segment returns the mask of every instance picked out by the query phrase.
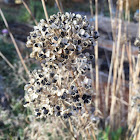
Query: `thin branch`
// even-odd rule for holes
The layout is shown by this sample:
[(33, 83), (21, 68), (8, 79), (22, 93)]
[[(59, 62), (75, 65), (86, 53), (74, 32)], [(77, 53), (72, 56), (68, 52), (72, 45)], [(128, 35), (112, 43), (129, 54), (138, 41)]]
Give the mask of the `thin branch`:
[(16, 42), (14, 38), (12, 33), (11, 32), (8, 24), (2, 11), (0, 7), (0, 13), (5, 24), (5, 25), (9, 32), (9, 34), (14, 45), (19, 57), (24, 68), (27, 74), (29, 74), (29, 71), (23, 59), (18, 47)]
[(71, 131), (65, 123), (63, 119), (61, 117), (60, 119), (65, 128), (67, 128), (74, 139), (76, 140), (76, 139), (73, 132)]
[(46, 7), (45, 2), (44, 0), (40, 0), (42, 1), (42, 4), (44, 11), (47, 22), (49, 18), (48, 15)]
[[(114, 63), (115, 53), (116, 44), (113, 42), (113, 49), (111, 58), (111, 62), (109, 70), (109, 74), (108, 79), (106, 91), (106, 97), (105, 101), (106, 105), (106, 111), (108, 111), (109, 99), (109, 94), (111, 79), (112, 75), (112, 71)], [(111, 22), (111, 26), (113, 38), (114, 42), (116, 40), (115, 35), (115, 33), (113, 27), (113, 18), (112, 9), (112, 5), (111, 0), (108, 0), (109, 8)]]
[(69, 118), (68, 122), (69, 120), (70, 131), (72, 134), (75, 140), (73, 129), (72, 124), (70, 118)]
[(120, 86), (121, 81), (120, 83), (121, 79), (121, 76), (123, 69), (124, 57), (125, 45), (123, 45), (122, 52), (122, 54), (120, 62), (120, 67), (118, 71), (118, 76), (116, 90), (116, 96), (119, 92), (119, 91), (121, 84)]
[(110, 124), (113, 129), (114, 125), (115, 113), (114, 115), (115, 109), (114, 111), (116, 103), (116, 98), (114, 98), (116, 95), (116, 83), (118, 71), (119, 61), (119, 57), (120, 45), (121, 37), (122, 21), (121, 17), (122, 15), (123, 5), (123, 1), (121, 0), (119, 2), (119, 18), (118, 33), (117, 46), (116, 51), (117, 49), (116, 56), (114, 64), (114, 68), (113, 75), (114, 73), (113, 77), (112, 92), (112, 97), (113, 99), (111, 101), (110, 118)]
[(34, 21), (37, 26), (38, 24), (36, 20), (28, 6), (25, 2), (26, 1), (22, 0), (22, 2), (24, 6)]
[[(96, 108), (99, 108), (100, 103), (99, 94), (99, 72), (98, 57), (98, 41), (96, 41), (95, 52), (95, 62), (96, 76), (96, 103), (95, 101)], [(95, 14), (95, 20), (96, 18), (95, 23), (95, 28), (97, 32), (98, 30), (98, 0), (95, 0), (95, 5), (96, 9)]]
[(93, 9), (92, 4), (93, 6), (92, 0), (89, 0), (90, 4), (90, 7), (91, 17), (93, 20)]
[(92, 127), (92, 135), (94, 140), (97, 140), (96, 137), (94, 130), (94, 127)]
[(63, 13), (64, 13), (64, 12), (61, 1), (59, 0), (55, 0), (60, 12)]

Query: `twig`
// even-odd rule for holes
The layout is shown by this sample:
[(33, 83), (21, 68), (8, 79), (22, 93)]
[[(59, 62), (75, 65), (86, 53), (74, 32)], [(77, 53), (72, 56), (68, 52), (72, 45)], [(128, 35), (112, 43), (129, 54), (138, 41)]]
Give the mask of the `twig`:
[(92, 5), (92, 0), (89, 0), (90, 4), (90, 7), (91, 17), (93, 20), (93, 6), (92, 8), (93, 3)]
[[(92, 87), (94, 87), (94, 83), (93, 72), (93, 68), (91, 64), (90, 67), (90, 73), (92, 81)], [(92, 4), (93, 6), (92, 0), (89, 0), (90, 6), (91, 17), (93, 20), (93, 9)], [(93, 51), (94, 51), (93, 47), (92, 50)]]
[(115, 39), (115, 33), (113, 29), (113, 18), (112, 9), (112, 5), (111, 0), (108, 0), (109, 6), (110, 17), (111, 21), (111, 25), (112, 31), (113, 39)]
[(69, 129), (61, 117), (60, 119), (61, 121), (65, 127), (66, 128), (67, 128), (74, 139), (76, 140), (76, 139), (73, 132)]
[(96, 136), (94, 132), (94, 127), (92, 125), (92, 135), (94, 140), (98, 140), (96, 138)]
[[(129, 42), (129, 46), (125, 48), (127, 49), (126, 50), (128, 58), (130, 72), (129, 73), (129, 82), (130, 80), (129, 87), (129, 103), (131, 104), (132, 90), (132, 83), (133, 75), (134, 71), (133, 73), (132, 62), (132, 52), (131, 48), (132, 50), (131, 46), (131, 42)], [(131, 110), (131, 106), (129, 106), (128, 111), (128, 119), (127, 119), (129, 126), (130, 124), (130, 122), (132, 118), (131, 115), (133, 115)]]
[(9, 34), (14, 45), (19, 57), (24, 68), (27, 74), (29, 74), (29, 71), (23, 59), (18, 47), (16, 42), (14, 38), (12, 33), (11, 32), (7, 22), (3, 13), (0, 7), (0, 13), (5, 24), (5, 25), (9, 32)]
[(116, 99), (114, 98), (116, 94), (116, 82), (118, 70), (119, 62), (119, 54), (120, 46), (121, 34), (122, 22), (121, 18), (123, 5), (123, 1), (121, 0), (119, 2), (119, 23), (118, 27), (119, 25), (118, 29), (118, 33), (117, 46), (116, 50), (117, 50), (116, 54), (116, 58), (114, 64), (113, 82), (112, 89), (112, 94), (113, 100), (112, 98), (111, 103), (110, 118), (110, 124), (113, 129), (114, 123), (114, 118), (115, 120), (114, 116), (115, 118), (114, 109), (116, 103)]
[(48, 15), (46, 8), (45, 1), (44, 0), (40, 0), (42, 1), (42, 4), (44, 11), (47, 22), (49, 18)]
[(34, 21), (37, 26), (38, 24), (36, 20), (28, 6), (25, 2), (26, 1), (22, 0), (22, 2), (24, 6)]
[[(109, 74), (108, 79), (106, 91), (106, 100), (105, 98), (106, 106), (106, 112), (108, 112), (108, 106), (109, 102), (108, 104), (109, 100), (109, 92), (111, 79), (112, 75), (112, 71), (114, 63), (115, 53), (115, 46), (116, 46), (114, 42), (113, 42), (113, 49), (111, 58), (111, 62), (109, 70)], [(112, 5), (111, 0), (108, 0), (109, 5), (109, 9), (111, 22), (111, 26), (113, 38), (114, 41), (116, 40), (115, 37), (115, 33), (113, 29), (113, 18), (112, 9)]]
[[(95, 52), (95, 62), (96, 76), (96, 99), (95, 104), (96, 108), (99, 108), (100, 103), (99, 94), (99, 73), (98, 58), (98, 41), (96, 41)], [(95, 16), (96, 20), (95, 21), (95, 28), (97, 32), (98, 30), (98, 0), (95, 0), (95, 8), (96, 6)]]
[(105, 94), (106, 92), (105, 104), (106, 102), (106, 112), (108, 112), (109, 100), (109, 96), (110, 84), (112, 76), (112, 71), (114, 62), (115, 54), (115, 44), (113, 41), (113, 49), (112, 53), (110, 66), (109, 70), (109, 74), (108, 79), (106, 91)]
[[(131, 49), (132, 49), (131, 45), (131, 41), (130, 40), (127, 48), (126, 46), (126, 51), (128, 56), (129, 68), (129, 82), (130, 80), (129, 89), (129, 104), (131, 104), (132, 90), (132, 82), (131, 84), (132, 80), (133, 76), (132, 78), (133, 74), (132, 63), (132, 53)], [(127, 22), (130, 23), (130, 13), (129, 6), (129, 2), (130, 1), (126, 0), (126, 6), (125, 19), (129, 21)], [(131, 106), (128, 107), (128, 112), (127, 117), (128, 115), (127, 122), (130, 126), (132, 117), (133, 114), (131, 108)], [(128, 30), (127, 32), (128, 24), (126, 24), (125, 27), (125, 31), (127, 34)]]
[[(121, 75), (122, 79), (121, 77), (122, 81), (122, 91), (120, 93), (120, 100), (123, 100), (124, 99), (125, 87), (126, 87), (125, 84), (125, 77), (124, 70), (122, 70), (122, 77)], [(123, 103), (121, 103), (121, 115), (123, 117), (121, 117), (123, 121), (125, 118), (125, 107)], [(127, 123), (127, 122), (126, 121), (126, 123)]]
[(118, 93), (120, 88), (120, 84), (121, 76), (123, 69), (124, 58), (124, 54), (125, 48), (124, 50), (125, 46), (126, 45), (123, 45), (122, 52), (121, 60), (120, 63), (120, 67), (118, 73), (118, 77), (116, 89), (116, 96)]
[[(122, 92), (121, 87), (123, 86), (122, 83), (122, 79), (121, 78), (123, 71), (124, 56), (124, 54), (125, 48), (124, 50), (125, 46), (123, 43), (122, 53), (120, 63), (120, 67), (118, 69), (118, 75), (117, 82), (116, 86), (117, 84), (116, 89), (116, 96), (119, 95), (121, 99), (122, 95)], [(118, 122), (117, 124), (120, 128), (121, 124), (121, 119), (122, 115), (121, 111), (117, 114), (121, 117), (117, 117), (118, 119), (117, 118)], [(117, 102), (117, 106), (120, 108), (117, 110), (121, 110), (122, 106), (122, 105), (125, 106), (119, 102)]]
[(73, 135), (74, 139), (75, 139), (73, 131), (72, 124), (70, 118), (69, 118), (68, 122), (69, 120), (70, 131)]
[(64, 13), (64, 12), (61, 1), (59, 0), (55, 0), (60, 12), (63, 13)]

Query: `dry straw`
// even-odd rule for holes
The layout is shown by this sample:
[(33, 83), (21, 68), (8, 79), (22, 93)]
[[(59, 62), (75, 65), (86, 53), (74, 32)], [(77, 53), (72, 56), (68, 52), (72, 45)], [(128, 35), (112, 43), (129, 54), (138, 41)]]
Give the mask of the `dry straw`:
[(24, 0), (22, 0), (22, 2), (28, 12), (31, 16), (36, 25), (38, 24), (36, 20), (28, 6)]
[(55, 0), (60, 12), (63, 13), (64, 13), (64, 12), (61, 0)]
[[(95, 82), (96, 88), (96, 102), (95, 100), (96, 108), (98, 108), (99, 110), (100, 106), (99, 108), (100, 103), (100, 99), (99, 86), (99, 71), (98, 56), (98, 41), (96, 41), (95, 52), (95, 64), (96, 78), (96, 84)], [(96, 9), (95, 14), (95, 30), (98, 31), (98, 0), (95, 0), (95, 5)]]
[(113, 98), (111, 103), (110, 118), (110, 124), (113, 128), (114, 126), (115, 116), (114, 112), (116, 101), (116, 99), (114, 98), (116, 95), (116, 81), (118, 70), (117, 71), (119, 64), (119, 55), (120, 47), (121, 33), (122, 25), (122, 21), (121, 17), (122, 15), (123, 1), (121, 0), (119, 2), (120, 7), (119, 5), (119, 18), (118, 37), (117, 42), (116, 55), (114, 65), (113, 81), (112, 89), (111, 93), (112, 91), (112, 96)]
[[(112, 53), (111, 62), (109, 70), (109, 74), (108, 78), (107, 87), (105, 91), (106, 96), (105, 100), (106, 108), (106, 112), (108, 112), (109, 106), (109, 96), (110, 84), (112, 76), (113, 63), (115, 56), (115, 44), (113, 41), (113, 47), (112, 45), (113, 48)], [(113, 24), (113, 20), (112, 9), (112, 5), (111, 0), (108, 0), (109, 6), (110, 17), (111, 21), (111, 25), (113, 37), (114, 42), (115, 40), (114, 31), (113, 27), (114, 29)]]
[(27, 67), (23, 59), (18, 47), (13, 35), (11, 32), (7, 22), (3, 13), (0, 7), (0, 13), (5, 24), (5, 25), (9, 32), (9, 34), (14, 45), (19, 57), (24, 68), (27, 74), (29, 74), (28, 68)]
[(47, 21), (49, 19), (48, 14), (45, 3), (45, 0), (41, 0), (42, 2), (42, 4), (44, 11), (46, 19)]

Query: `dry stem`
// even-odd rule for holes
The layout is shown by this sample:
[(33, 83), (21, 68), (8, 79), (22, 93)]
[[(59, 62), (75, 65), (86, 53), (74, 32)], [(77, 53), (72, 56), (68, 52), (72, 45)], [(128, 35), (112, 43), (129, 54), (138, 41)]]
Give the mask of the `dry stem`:
[(114, 97), (116, 96), (116, 82), (118, 70), (119, 62), (119, 58), (120, 44), (121, 34), (122, 22), (121, 17), (122, 13), (122, 9), (123, 1), (121, 0), (119, 2), (119, 23), (118, 27), (119, 25), (118, 30), (118, 36), (117, 45), (116, 52), (117, 50), (116, 55), (116, 57), (114, 65), (114, 72), (113, 79), (112, 92), (112, 96), (113, 100), (112, 98), (111, 103), (110, 118), (110, 124), (113, 129), (114, 126), (114, 121), (115, 117), (114, 119), (115, 115), (114, 112), (115, 108), (116, 100)]
[(19, 57), (24, 68), (27, 74), (29, 74), (28, 68), (27, 67), (23, 59), (18, 47), (16, 42), (14, 38), (12, 33), (11, 32), (8, 24), (2, 11), (0, 7), (0, 13), (5, 24), (5, 25), (9, 32), (9, 34), (14, 45)]
[(48, 15), (46, 7), (45, 2), (44, 0), (40, 0), (42, 1), (42, 4), (44, 11), (47, 22), (49, 18)]
[(93, 9), (92, 4), (92, 0), (89, 0), (90, 4), (90, 7), (91, 17), (93, 20)]
[[(98, 41), (96, 41), (95, 52), (95, 62), (96, 76), (96, 99), (95, 104), (96, 108), (99, 108), (100, 103), (99, 92), (99, 72), (98, 57)], [(95, 16), (96, 20), (95, 21), (95, 28), (97, 32), (98, 30), (98, 0), (95, 0), (95, 5), (96, 9)]]
[(65, 128), (67, 128), (74, 139), (76, 140), (76, 139), (73, 132), (69, 129), (61, 117), (60, 119)]
[(55, 0), (60, 12), (63, 13), (64, 13), (63, 7), (61, 1), (62, 0)]
[(36, 20), (28, 6), (25, 2), (26, 1), (22, 0), (22, 2), (29, 14), (30, 14), (36, 25), (38, 24)]

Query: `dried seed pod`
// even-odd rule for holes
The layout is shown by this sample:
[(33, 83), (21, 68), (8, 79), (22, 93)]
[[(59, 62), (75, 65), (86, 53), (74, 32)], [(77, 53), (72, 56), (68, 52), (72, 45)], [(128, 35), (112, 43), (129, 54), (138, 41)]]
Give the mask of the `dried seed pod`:
[[(42, 63), (42, 70), (35, 70), (32, 72), (30, 81), (26, 84), (24, 89), (26, 92), (25, 98), (26, 102), (25, 107), (29, 106), (30, 107), (34, 110), (35, 110), (35, 115), (40, 118), (45, 117), (49, 115), (62, 116), (65, 118), (72, 116), (72, 109), (74, 105), (77, 108), (74, 110), (80, 110), (84, 108), (84, 106), (90, 104), (90, 102), (92, 98), (93, 90), (89, 85), (91, 84), (91, 79), (90, 79), (85, 75), (80, 74), (72, 76), (71, 72), (75, 66), (76, 70), (77, 71), (81, 71), (77, 68), (80, 66), (82, 67), (86, 65), (86, 61), (80, 61), (79, 62), (80, 58), (75, 59), (76, 63), (75, 64), (68, 67), (67, 65), (57, 65), (51, 62)], [(87, 95), (85, 99), (86, 100), (82, 100), (86, 92)], [(74, 80), (77, 75), (78, 77), (78, 81)], [(90, 88), (85, 88), (85, 85), (89, 86), (89, 87)], [(82, 87), (82, 91), (81, 93), (81, 89)], [(70, 66), (70, 63), (66, 63), (69, 64)]]
[[(32, 48), (32, 52), (30, 55), (31, 58), (35, 58), (40, 60), (45, 59), (48, 61), (53, 61), (57, 60), (61, 62), (65, 61), (66, 60), (74, 55), (78, 55), (86, 48), (93, 45), (96, 39), (99, 37), (98, 32), (93, 32), (94, 28), (89, 25), (87, 18), (79, 14), (69, 13), (61, 14), (63, 13), (59, 13), (56, 15), (52, 15), (48, 21), (42, 19), (38, 25), (34, 27), (34, 29), (30, 34), (30, 35), (27, 40), (28, 40), (26, 44), (27, 46)], [(77, 41), (77, 43), (74, 42)]]
[(86, 113), (85, 107), (88, 107), (91, 102), (92, 98), (94, 92), (91, 85), (91, 79), (87, 75), (90, 69), (90, 61), (93, 57), (89, 53), (83, 54), (82, 51), (87, 48), (93, 45), (98, 36), (97, 32), (94, 32), (94, 27), (91, 27), (85, 17), (78, 14), (65, 13), (65, 14), (59, 13), (56, 15), (50, 16), (50, 19), (48, 21), (44, 20), (40, 20), (40, 23), (34, 27), (34, 31), (30, 33), (30, 35), (27, 40), (27, 47), (31, 47), (32, 49), (31, 57), (41, 60), (41, 70), (34, 70), (31, 74), (29, 83), (25, 85), (24, 89), (26, 92), (25, 98), (26, 102), (25, 107), (28, 106), (34, 110), (35, 114), (38, 118), (46, 117), (49, 115), (60, 116), (66, 119), (73, 116), (77, 117), (76, 113)]

